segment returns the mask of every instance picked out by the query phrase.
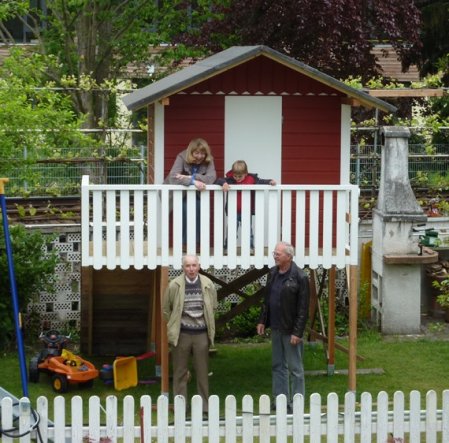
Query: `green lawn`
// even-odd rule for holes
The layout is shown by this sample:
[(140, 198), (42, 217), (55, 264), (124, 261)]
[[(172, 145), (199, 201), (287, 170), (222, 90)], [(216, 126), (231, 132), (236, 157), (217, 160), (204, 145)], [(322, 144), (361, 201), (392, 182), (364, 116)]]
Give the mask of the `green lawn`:
[[(423, 394), (432, 388), (440, 395), (441, 391), (449, 388), (448, 368), (449, 360), (449, 344), (447, 332), (436, 337), (400, 338), (385, 337), (373, 332), (359, 333), (358, 354), (364, 357), (364, 361), (358, 363), (358, 368), (383, 368), (384, 375), (357, 375), (357, 395), (368, 391), (375, 397), (380, 390), (392, 394), (399, 389), (407, 395), (412, 390), (418, 390)], [(260, 394), (270, 394), (271, 390), (270, 349), (270, 342), (260, 343), (217, 344), (217, 350), (211, 359), (210, 393), (218, 395), (223, 405), (226, 395), (234, 395), (240, 405), (244, 394), (253, 395), (256, 407)], [(72, 388), (64, 395), (68, 402), (73, 395), (81, 395), (84, 399), (96, 394), (103, 400), (109, 395), (117, 395), (120, 399), (127, 395), (133, 395), (137, 400), (141, 395), (150, 394), (155, 402), (160, 392), (160, 382), (142, 385), (117, 392), (113, 387), (97, 379), (93, 388), (87, 389)], [(328, 393), (335, 392), (339, 394), (341, 403), (348, 386), (346, 375), (306, 375), (306, 394), (318, 393), (323, 396), (323, 403)], [(12, 353), (2, 355), (0, 367), (0, 386), (18, 397), (22, 397), (22, 392), (17, 355)], [(322, 346), (319, 342), (305, 345), (305, 371), (328, 369)], [(51, 400), (55, 395), (46, 376), (42, 375), (38, 384), (29, 383), (29, 395), (33, 404), (38, 396), (45, 395)], [(139, 362), (139, 378), (149, 380), (154, 374), (153, 359)], [(335, 370), (347, 369), (347, 354), (337, 350)], [(112, 363), (112, 358), (93, 358), (92, 361), (99, 367), (104, 363)], [(195, 386), (193, 381), (190, 386), (193, 394)], [(342, 339), (338, 342), (346, 346), (346, 341)]]

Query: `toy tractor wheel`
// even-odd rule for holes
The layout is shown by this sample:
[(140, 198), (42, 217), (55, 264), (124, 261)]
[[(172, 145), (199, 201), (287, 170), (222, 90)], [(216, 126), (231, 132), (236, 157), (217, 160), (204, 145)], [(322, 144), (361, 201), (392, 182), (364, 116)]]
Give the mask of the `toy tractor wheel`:
[(58, 393), (63, 393), (67, 391), (68, 385), (67, 379), (66, 376), (59, 374), (55, 374), (52, 378), (52, 386), (54, 391)]
[(38, 356), (34, 357), (30, 360), (29, 371), (29, 381), (34, 383), (38, 383), (39, 381), (39, 370), (38, 363), (39, 357)]

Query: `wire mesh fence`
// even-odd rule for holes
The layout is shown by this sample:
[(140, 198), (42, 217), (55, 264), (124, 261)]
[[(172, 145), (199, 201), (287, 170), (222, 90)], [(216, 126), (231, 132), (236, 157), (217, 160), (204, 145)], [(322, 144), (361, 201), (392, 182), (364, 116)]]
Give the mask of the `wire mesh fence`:
[[(408, 167), (410, 182), (415, 186), (425, 186), (436, 182), (439, 177), (445, 177), (449, 167), (449, 144), (442, 144), (434, 145), (430, 148), (425, 144), (409, 144), (409, 156)], [(380, 180), (381, 166), (381, 155), (382, 145), (373, 145), (357, 144), (351, 146), (351, 159), (350, 163), (351, 179), (351, 184), (356, 184), (362, 188), (372, 188), (377, 189)]]
[[(13, 196), (74, 196), (79, 195), (82, 175), (89, 175), (93, 183), (116, 184), (145, 184), (147, 175), (147, 147), (142, 145), (128, 148), (119, 152), (112, 148), (105, 148), (100, 155), (93, 157), (77, 157), (73, 155), (73, 148), (66, 153), (62, 149), (58, 159), (37, 159), (17, 158), (13, 160), (15, 166), (8, 174), (10, 181), (8, 185), (8, 195)], [(413, 186), (425, 186), (431, 183), (435, 184), (439, 177), (445, 177), (449, 167), (449, 144), (438, 144), (430, 146), (425, 144), (409, 144), (409, 176)], [(372, 144), (358, 143), (351, 145), (350, 174), (351, 184), (356, 184), (363, 189), (377, 189), (380, 180), (382, 144)]]
[(80, 191), (81, 177), (89, 174), (93, 183), (116, 184), (145, 184), (147, 173), (147, 150), (145, 146), (137, 146), (123, 150), (118, 153), (116, 149), (110, 148), (104, 149), (99, 157), (73, 157), (73, 149), (63, 150), (57, 159), (41, 159), (31, 161), (25, 157), (12, 159), (15, 166), (8, 174), (9, 181), (8, 188), (8, 196), (20, 196), (24, 195), (41, 196), (49, 195), (58, 196), (70, 196), (79, 195)]

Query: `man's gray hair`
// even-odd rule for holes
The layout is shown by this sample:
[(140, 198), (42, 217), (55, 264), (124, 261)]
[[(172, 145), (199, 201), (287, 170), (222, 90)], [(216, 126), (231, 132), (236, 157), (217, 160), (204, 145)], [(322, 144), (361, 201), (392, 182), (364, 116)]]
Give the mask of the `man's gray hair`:
[(284, 247), (284, 252), (288, 255), (293, 258), (295, 254), (295, 250), (292, 244), (289, 243), (285, 241), (282, 241), (277, 244), (279, 245), (283, 245)]
[(193, 254), (186, 254), (182, 256), (182, 266), (184, 266), (187, 258), (194, 258), (196, 261), (198, 265), (199, 263), (199, 257), (197, 255)]

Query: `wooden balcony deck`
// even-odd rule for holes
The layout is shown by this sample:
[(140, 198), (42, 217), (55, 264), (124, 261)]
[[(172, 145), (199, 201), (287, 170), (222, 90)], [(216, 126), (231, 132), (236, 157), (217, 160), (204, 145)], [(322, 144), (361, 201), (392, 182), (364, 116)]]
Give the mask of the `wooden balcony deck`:
[[(295, 247), (295, 261), (300, 267), (308, 266), (313, 269), (319, 266), (340, 268), (358, 264), (358, 206), (359, 188), (352, 185), (321, 185), (235, 186), (226, 194), (216, 185), (208, 186), (206, 191), (200, 193), (201, 206), (200, 217), (200, 238), (196, 239), (196, 188), (170, 185), (104, 185), (90, 184), (88, 176), (84, 176), (82, 184), (82, 266), (91, 266), (95, 269), (136, 268), (170, 266), (180, 269), (183, 252), (198, 253), (203, 269), (227, 267), (233, 269), (239, 266), (243, 268), (271, 266), (274, 262), (271, 252), (279, 240), (291, 242)], [(187, 235), (184, 244), (182, 236), (184, 203), (187, 211)], [(241, 227), (237, 222), (237, 194), (241, 193)], [(254, 236), (254, 251), (250, 244), (251, 226)], [(227, 251), (223, 243), (227, 236)]]

